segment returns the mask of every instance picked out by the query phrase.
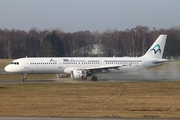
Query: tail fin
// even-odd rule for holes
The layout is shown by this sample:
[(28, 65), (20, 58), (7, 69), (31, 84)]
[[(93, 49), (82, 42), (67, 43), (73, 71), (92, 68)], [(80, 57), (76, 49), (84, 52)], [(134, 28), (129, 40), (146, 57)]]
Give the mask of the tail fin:
[(162, 58), (163, 54), (166, 41), (167, 35), (160, 35), (149, 49), (149, 50), (145, 53), (146, 54), (141, 57), (152, 58)]

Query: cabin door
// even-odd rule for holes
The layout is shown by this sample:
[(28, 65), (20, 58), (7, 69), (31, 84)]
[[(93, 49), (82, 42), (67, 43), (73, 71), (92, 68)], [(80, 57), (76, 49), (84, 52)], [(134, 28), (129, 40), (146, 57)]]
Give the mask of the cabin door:
[(28, 60), (25, 59), (24, 62), (24, 67), (25, 69), (29, 69), (29, 64)]
[(104, 65), (104, 60), (100, 60), (100, 65)]
[(58, 61), (58, 68), (63, 68), (63, 61), (64, 60), (60, 59)]

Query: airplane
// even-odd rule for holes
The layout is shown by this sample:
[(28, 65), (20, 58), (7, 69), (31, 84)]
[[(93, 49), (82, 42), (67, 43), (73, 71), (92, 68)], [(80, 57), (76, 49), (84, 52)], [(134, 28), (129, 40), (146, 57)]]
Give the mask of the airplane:
[(158, 66), (166, 63), (170, 61), (168, 59), (164, 59), (162, 58), (165, 45), (166, 41), (167, 35), (164, 34), (160, 35), (149, 49), (143, 56), (139, 57), (30, 57), (20, 58), (13, 61), (3, 69), (9, 73), (21, 74), (25, 74), (24, 75), (23, 81), (26, 82), (27, 80), (27, 74), (68, 74), (70, 75), (72, 79), (81, 80), (86, 80), (88, 76), (92, 76), (91, 79), (93, 81), (97, 81), (98, 79), (94, 74), (99, 72), (102, 73), (114, 73), (127, 72), (135, 70), (136, 71)]

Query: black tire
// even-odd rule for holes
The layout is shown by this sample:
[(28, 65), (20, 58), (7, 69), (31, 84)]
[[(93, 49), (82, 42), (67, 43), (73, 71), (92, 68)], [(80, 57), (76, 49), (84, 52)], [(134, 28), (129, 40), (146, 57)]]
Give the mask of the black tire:
[(99, 79), (95, 76), (92, 76), (91, 80), (93, 81), (97, 81)]
[(23, 82), (27, 82), (27, 78), (23, 78)]

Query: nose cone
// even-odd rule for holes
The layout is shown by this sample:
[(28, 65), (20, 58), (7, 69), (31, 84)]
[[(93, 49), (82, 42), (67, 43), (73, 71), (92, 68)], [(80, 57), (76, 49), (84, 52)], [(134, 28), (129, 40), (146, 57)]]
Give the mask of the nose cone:
[(8, 68), (7, 66), (3, 69), (7, 72), (8, 72)]
[(10, 69), (8, 64), (4, 69), (6, 72), (10, 72)]

